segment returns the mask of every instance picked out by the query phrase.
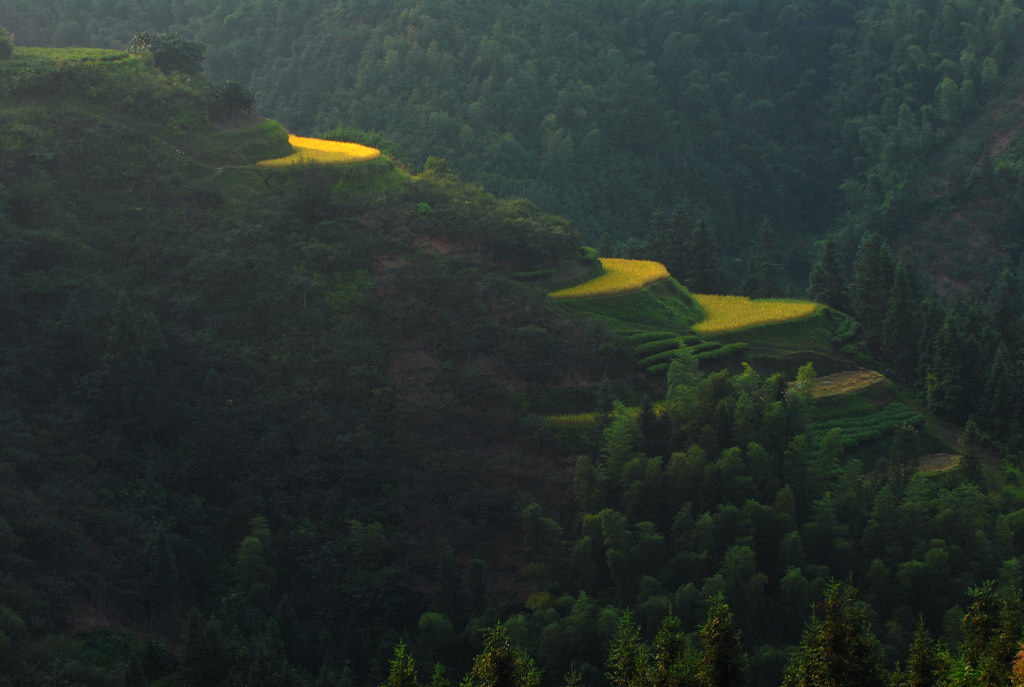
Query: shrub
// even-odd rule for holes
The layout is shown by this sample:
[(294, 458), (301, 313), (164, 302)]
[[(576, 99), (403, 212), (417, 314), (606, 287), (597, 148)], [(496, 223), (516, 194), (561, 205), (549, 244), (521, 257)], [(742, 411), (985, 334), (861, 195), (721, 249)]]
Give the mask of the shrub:
[(163, 33), (151, 31), (146, 31), (133, 35), (126, 49), (129, 54), (151, 55), (154, 66), (166, 73), (177, 72), (188, 74), (196, 74), (202, 71), (202, 61), (207, 47), (199, 41), (186, 39), (175, 33)]
[(211, 87), (210, 96), (210, 103), (208, 108), (211, 119), (218, 120), (243, 115), (251, 114), (254, 104), (254, 95), (240, 84), (233, 81), (225, 81)]
[(14, 41), (13, 35), (1, 26), (0, 27), (0, 59), (8, 59), (11, 55), (13, 53)]

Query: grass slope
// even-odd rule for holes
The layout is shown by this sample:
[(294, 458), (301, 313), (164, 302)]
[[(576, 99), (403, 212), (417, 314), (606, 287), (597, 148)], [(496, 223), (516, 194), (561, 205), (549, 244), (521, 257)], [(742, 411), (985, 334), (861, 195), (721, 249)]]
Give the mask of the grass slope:
[(595, 316), (615, 332), (632, 333), (644, 331), (667, 330), (686, 335), (692, 326), (705, 315), (688, 290), (672, 278), (666, 278), (631, 292), (586, 298), (568, 298), (559, 300), (563, 307), (573, 312), (584, 313)]

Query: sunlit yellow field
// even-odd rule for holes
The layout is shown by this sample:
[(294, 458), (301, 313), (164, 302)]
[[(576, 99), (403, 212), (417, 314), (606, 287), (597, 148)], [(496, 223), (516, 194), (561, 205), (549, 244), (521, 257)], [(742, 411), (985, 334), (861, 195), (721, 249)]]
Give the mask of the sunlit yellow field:
[(723, 295), (694, 294), (694, 297), (707, 314), (707, 318), (693, 327), (694, 331), (704, 334), (720, 333), (753, 326), (777, 323), (802, 318), (812, 314), (820, 307), (816, 303), (804, 301), (776, 300), (753, 300), (747, 297)]
[(619, 294), (637, 290), (670, 276), (664, 265), (653, 261), (606, 258), (599, 259), (605, 272), (594, 279), (579, 285), (552, 292), (550, 296), (554, 298), (579, 298)]
[(355, 143), (334, 141), (289, 135), (289, 142), (295, 150), (293, 154), (283, 157), (259, 162), (257, 164), (263, 166), (274, 167), (305, 163), (336, 164), (343, 164), (373, 160), (381, 155), (381, 150)]

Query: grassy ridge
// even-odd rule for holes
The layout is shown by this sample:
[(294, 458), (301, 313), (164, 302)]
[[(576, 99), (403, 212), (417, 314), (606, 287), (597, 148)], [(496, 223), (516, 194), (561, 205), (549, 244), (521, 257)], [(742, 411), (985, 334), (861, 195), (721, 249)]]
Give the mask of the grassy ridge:
[(643, 331), (668, 330), (681, 334), (688, 334), (691, 327), (705, 315), (688, 290), (672, 278), (667, 278), (633, 292), (592, 298), (563, 299), (559, 302), (566, 308), (574, 312), (585, 313), (596, 316), (614, 330), (623, 333), (633, 333)]

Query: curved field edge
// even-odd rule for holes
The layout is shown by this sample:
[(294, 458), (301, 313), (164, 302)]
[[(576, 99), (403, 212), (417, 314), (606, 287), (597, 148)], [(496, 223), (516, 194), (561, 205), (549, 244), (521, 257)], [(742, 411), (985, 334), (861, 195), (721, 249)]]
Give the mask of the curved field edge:
[(599, 297), (557, 299), (560, 306), (574, 313), (586, 314), (596, 318), (614, 331), (625, 334), (631, 334), (648, 331), (668, 331), (682, 335), (689, 334), (691, 326), (704, 318), (705, 314), (688, 290), (670, 277), (634, 291)]
[(291, 154), (276, 158), (261, 160), (255, 164), (265, 167), (285, 167), (297, 164), (350, 164), (375, 160), (382, 155), (379, 149), (357, 143), (326, 140), (289, 134), (288, 142), (294, 150)]
[(819, 313), (822, 306), (814, 302), (788, 299), (763, 299), (755, 300), (742, 296), (703, 294), (694, 294), (693, 297), (707, 314), (707, 318), (694, 325), (693, 330), (701, 335), (713, 335), (737, 332), (807, 319)]
[(618, 295), (636, 291), (656, 282), (669, 278), (670, 274), (663, 264), (655, 261), (611, 258), (599, 258), (604, 273), (579, 285), (551, 292), (549, 296), (556, 299), (576, 299)]

